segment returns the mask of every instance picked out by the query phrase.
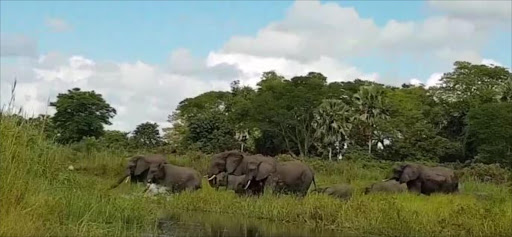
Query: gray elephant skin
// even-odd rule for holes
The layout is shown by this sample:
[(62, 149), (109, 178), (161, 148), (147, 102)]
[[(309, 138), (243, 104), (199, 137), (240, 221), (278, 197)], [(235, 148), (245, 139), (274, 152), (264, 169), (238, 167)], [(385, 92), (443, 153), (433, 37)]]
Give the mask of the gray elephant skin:
[(166, 164), (168, 163), (164, 156), (156, 154), (150, 155), (138, 155), (130, 158), (125, 168), (124, 174), (115, 184), (111, 186), (111, 190), (116, 187), (120, 184), (129, 176), (131, 183), (143, 182), (145, 185), (147, 181), (147, 177), (150, 165), (155, 164), (162, 164), (160, 163)]
[(365, 188), (364, 194), (379, 193), (398, 193), (407, 192), (407, 185), (405, 184), (400, 184), (398, 181), (394, 180), (386, 180), (384, 181), (376, 182)]
[(305, 196), (308, 192), (311, 185), (313, 183), (316, 189), (316, 185), (314, 177), (315, 175), (313, 170), (309, 166), (304, 163), (300, 161), (287, 161), (285, 162), (279, 162), (276, 167), (276, 172), (272, 174), (271, 180), (269, 184), (272, 188), (274, 192), (286, 194), (291, 193), (296, 194), (300, 196)]
[(302, 196), (306, 195), (311, 183), (314, 182), (314, 172), (309, 166), (299, 161), (276, 162), (275, 158), (259, 155), (251, 155), (237, 151), (226, 151), (213, 156), (207, 175), (209, 181), (213, 180), (220, 172), (225, 172), (230, 175), (245, 175), (245, 189), (253, 194), (260, 195), (263, 193), (265, 185), (269, 185), (276, 193), (294, 193)]
[(314, 193), (322, 193), (333, 197), (338, 199), (347, 200), (351, 198), (354, 190), (352, 186), (348, 184), (336, 184), (334, 185), (320, 188), (316, 188), (311, 191)]
[(433, 193), (454, 193), (459, 191), (458, 184), (459, 186), (459, 180), (453, 170), (443, 167), (430, 167), (418, 164), (406, 164), (399, 166), (393, 168), (393, 175), (390, 179), (398, 181), (401, 184), (405, 183), (409, 191), (429, 195)]
[(276, 165), (276, 161), (274, 158), (261, 155), (251, 155), (237, 151), (227, 151), (221, 153), (215, 154), (212, 158), (207, 174), (208, 180), (212, 187), (216, 186), (213, 181), (220, 173), (224, 172), (231, 176), (232, 175), (238, 176), (245, 175), (245, 189), (252, 194), (260, 195), (263, 193), (265, 184), (270, 175), (275, 172)]
[(255, 194), (259, 194), (263, 193), (263, 189), (264, 187), (262, 183), (261, 184), (259, 188), (259, 189), (252, 188), (254, 189), (250, 190), (245, 189), (247, 182), (246, 175), (229, 175), (225, 172), (222, 172), (216, 176), (216, 186), (219, 187), (226, 187), (226, 189), (233, 190), (236, 194), (243, 195), (248, 194), (252, 194), (252, 192), (255, 192)]
[(160, 163), (158, 164), (152, 164), (149, 169), (147, 180), (148, 183), (154, 183), (168, 188), (170, 192), (180, 192), (186, 190), (194, 191), (202, 188), (201, 177), (199, 172), (191, 168), (178, 166), (171, 164), (164, 164)]

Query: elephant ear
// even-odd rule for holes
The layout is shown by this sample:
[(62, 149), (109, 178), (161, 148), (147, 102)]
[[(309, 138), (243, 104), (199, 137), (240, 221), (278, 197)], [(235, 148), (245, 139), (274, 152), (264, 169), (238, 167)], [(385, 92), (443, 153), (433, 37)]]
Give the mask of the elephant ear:
[(243, 159), (243, 155), (239, 154), (232, 154), (226, 158), (226, 168), (227, 174), (231, 174), (234, 173), (234, 172), (241, 163)]
[(139, 175), (146, 170), (149, 169), (149, 165), (142, 157), (140, 160), (139, 158), (137, 162), (136, 163), (136, 168), (134, 172), (135, 175)]
[(256, 176), (256, 180), (259, 181), (264, 179), (268, 177), (269, 177), (272, 172), (273, 168), (272, 165), (266, 162), (260, 162), (258, 165), (258, 171)]
[(417, 167), (410, 165), (405, 165), (400, 176), (399, 181), (401, 183), (406, 183), (412, 180), (414, 180), (418, 178), (419, 174)]

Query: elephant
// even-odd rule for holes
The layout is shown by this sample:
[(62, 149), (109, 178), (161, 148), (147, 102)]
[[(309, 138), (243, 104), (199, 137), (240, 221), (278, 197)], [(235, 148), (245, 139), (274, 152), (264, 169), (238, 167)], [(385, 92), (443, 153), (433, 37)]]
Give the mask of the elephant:
[(255, 188), (249, 189), (249, 187), (246, 188), (248, 181), (246, 178), (246, 175), (229, 175), (225, 172), (222, 172), (216, 176), (216, 181), (217, 187), (219, 186), (223, 186), (227, 189), (233, 190), (236, 194), (242, 195), (246, 195), (251, 194), (259, 195), (263, 193), (263, 187), (264, 189), (263, 183), (259, 182), (258, 184), (260, 184), (259, 188), (253, 187)]
[(295, 160), (291, 161), (282, 162), (278, 163), (276, 167), (276, 172), (272, 174), (270, 184), (274, 192), (279, 193), (290, 193), (297, 194), (300, 196), (305, 196), (313, 182), (315, 189), (316, 187), (316, 183), (314, 177), (315, 175), (313, 170), (309, 166), (304, 163), (300, 161)]
[(158, 155), (152, 154), (154, 155), (146, 155), (148, 156), (138, 155), (130, 158), (128, 163), (125, 169), (124, 176), (119, 179), (115, 184), (111, 186), (111, 189), (115, 188), (122, 183), (125, 179), (129, 179), (133, 183), (141, 182), (146, 184), (147, 176), (149, 170), (150, 164), (167, 164), (167, 161), (163, 155)]
[(406, 164), (394, 167), (392, 176), (389, 180), (396, 180), (401, 184), (406, 183), (408, 190), (410, 191), (427, 195), (438, 192), (443, 193), (454, 193), (459, 191), (459, 181), (457, 176), (452, 169), (441, 167), (430, 167), (418, 164)]
[(213, 156), (207, 174), (209, 182), (222, 172), (225, 172), (230, 175), (245, 175), (245, 180), (246, 184), (244, 188), (254, 194), (262, 195), (265, 187), (268, 183), (276, 193), (295, 193), (305, 197), (312, 181), (316, 185), (314, 182), (314, 172), (309, 166), (299, 161), (295, 161), (277, 162), (275, 158), (259, 155), (250, 155), (234, 150), (220, 153)]
[(215, 187), (215, 177), (224, 171), (228, 175), (228, 179), (233, 175), (238, 176), (245, 175), (244, 183), (246, 181), (245, 189), (254, 194), (262, 194), (266, 183), (271, 174), (275, 172), (277, 162), (274, 158), (261, 155), (251, 155), (234, 150), (217, 153), (212, 158), (207, 174), (208, 180), (211, 186)]
[(364, 194), (377, 193), (377, 192), (390, 193), (396, 193), (407, 192), (407, 185), (403, 184), (400, 184), (398, 181), (394, 180), (385, 180), (387, 181), (382, 181), (374, 183), (369, 186), (365, 188)]
[(331, 186), (320, 188), (316, 188), (311, 191), (314, 193), (323, 193), (333, 197), (338, 198), (343, 200), (347, 200), (351, 198), (354, 190), (352, 186), (347, 184), (336, 184)]
[(201, 189), (202, 186), (201, 177), (198, 171), (188, 167), (182, 167), (170, 164), (157, 163), (159, 164), (151, 164), (149, 170), (147, 177), (147, 183), (150, 184), (156, 183), (155, 184), (168, 188), (170, 192), (180, 192), (185, 190), (189, 190), (193, 191)]

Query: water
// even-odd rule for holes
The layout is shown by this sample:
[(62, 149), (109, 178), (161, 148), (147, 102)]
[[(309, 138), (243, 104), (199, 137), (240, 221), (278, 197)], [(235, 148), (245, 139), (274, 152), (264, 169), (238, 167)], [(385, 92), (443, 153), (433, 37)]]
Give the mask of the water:
[(185, 214), (168, 214), (159, 219), (158, 226), (160, 232), (159, 236), (164, 237), (197, 237), (201, 236), (208, 237), (290, 237), (308, 237), (319, 236), (323, 237), (348, 236), (356, 236), (345, 233), (328, 230), (309, 228), (302, 226), (273, 222), (266, 220), (239, 218), (235, 216), (231, 216), (212, 213), (202, 213), (192, 212)]

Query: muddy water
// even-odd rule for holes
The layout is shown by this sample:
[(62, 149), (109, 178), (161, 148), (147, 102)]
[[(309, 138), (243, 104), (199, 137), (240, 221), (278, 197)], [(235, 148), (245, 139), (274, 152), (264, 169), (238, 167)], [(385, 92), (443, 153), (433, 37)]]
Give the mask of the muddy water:
[(296, 237), (312, 237), (323, 236), (327, 237), (344, 236), (356, 236), (356, 235), (328, 230), (317, 229), (296, 225), (286, 224), (264, 220), (240, 218), (233, 216), (222, 215), (210, 213), (199, 213), (198, 212), (183, 214), (174, 214), (170, 213), (159, 219), (158, 227), (160, 232), (158, 236), (175, 237), (197, 237), (201, 236), (208, 237)]

